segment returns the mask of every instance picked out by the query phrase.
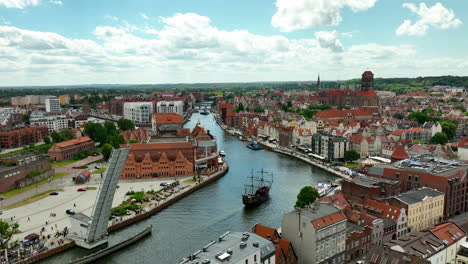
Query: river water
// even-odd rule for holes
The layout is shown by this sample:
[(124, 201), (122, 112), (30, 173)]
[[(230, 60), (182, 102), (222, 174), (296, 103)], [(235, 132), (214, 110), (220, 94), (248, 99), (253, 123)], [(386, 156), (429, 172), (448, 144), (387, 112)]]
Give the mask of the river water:
[[(108, 244), (112, 244), (140, 231), (149, 224), (153, 224), (153, 233), (139, 242), (125, 249), (104, 258), (95, 263), (127, 264), (132, 263), (177, 263), (182, 258), (200, 249), (205, 245), (227, 231), (248, 231), (254, 224), (259, 223), (273, 227), (280, 227), (283, 214), (293, 209), (298, 191), (304, 186), (329, 181), (335, 177), (309, 164), (285, 155), (265, 150), (255, 151), (246, 148), (246, 142), (239, 141), (237, 137), (226, 134), (217, 124), (211, 114), (206, 116), (195, 113), (185, 127), (193, 128), (198, 121), (216, 137), (218, 142), (218, 149), (226, 152), (226, 158), (230, 168), (227, 174), (215, 182), (182, 199), (153, 216), (117, 232), (111, 234)], [(245, 209), (242, 202), (243, 185), (252, 168), (255, 172), (262, 168), (274, 174), (274, 181), (270, 194), (270, 199), (255, 209)], [(90, 253), (84, 249), (74, 248), (44, 261), (41, 263), (67, 263), (72, 260)]]

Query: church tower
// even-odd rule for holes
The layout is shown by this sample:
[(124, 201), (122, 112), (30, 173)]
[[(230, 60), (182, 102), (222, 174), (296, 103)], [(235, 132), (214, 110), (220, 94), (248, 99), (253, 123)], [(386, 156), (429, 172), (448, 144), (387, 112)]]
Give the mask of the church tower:
[(361, 91), (368, 91), (373, 89), (374, 74), (370, 71), (365, 71), (362, 75), (361, 87)]
[(318, 73), (317, 86), (317, 92), (320, 91), (320, 76)]

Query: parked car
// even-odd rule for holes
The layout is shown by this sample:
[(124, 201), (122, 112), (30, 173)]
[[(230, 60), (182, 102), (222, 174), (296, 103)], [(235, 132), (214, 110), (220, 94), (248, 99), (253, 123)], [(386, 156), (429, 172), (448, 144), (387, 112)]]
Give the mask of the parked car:
[(73, 215), (75, 214), (75, 211), (71, 209), (67, 209), (66, 212), (66, 214)]
[(93, 154), (92, 155), (92, 156), (96, 156), (99, 155), (95, 153)]
[(80, 188), (76, 190), (79, 192), (83, 192), (87, 191), (87, 190), (83, 188)]
[(165, 187), (169, 184), (165, 182), (163, 182), (159, 184), (161, 185), (159, 186)]
[(56, 192), (52, 192), (48, 195), (58, 195), (60, 193)]

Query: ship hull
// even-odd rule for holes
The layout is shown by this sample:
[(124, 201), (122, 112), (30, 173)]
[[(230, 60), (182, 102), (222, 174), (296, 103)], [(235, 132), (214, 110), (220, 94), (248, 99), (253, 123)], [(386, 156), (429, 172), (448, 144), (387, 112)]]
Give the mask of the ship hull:
[(260, 188), (255, 194), (246, 194), (242, 195), (242, 199), (243, 203), (246, 207), (253, 207), (257, 206), (262, 203), (269, 199), (269, 188), (265, 187), (262, 187), (264, 188)]

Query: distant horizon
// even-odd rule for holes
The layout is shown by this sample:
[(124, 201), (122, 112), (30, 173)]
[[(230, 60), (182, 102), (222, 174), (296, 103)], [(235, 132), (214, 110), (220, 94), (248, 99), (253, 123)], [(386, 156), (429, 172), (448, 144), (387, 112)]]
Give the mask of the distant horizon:
[(435, 0), (406, 1), (360, 0), (273, 0), (251, 1), (246, 0), (228, 1), (204, 0), (193, 1), (179, 0), (166, 1), (158, 0), (120, 1), (64, 0), (0, 0), (0, 87), (32, 87), (114, 83), (119, 84), (223, 83), (250, 82), (290, 82), (285, 80), (315, 80), (318, 72), (323, 80), (345, 80), (359, 78), (363, 71), (370, 69), (379, 77), (400, 76), (404, 78), (414, 76), (465, 75), (468, 68), (468, 27), (468, 0), (439, 1)]
[[(192, 82), (170, 83), (100, 83), (78, 84), (68, 84), (46, 85), (29, 85), (7, 86), (0, 86), (0, 89), (11, 88), (44, 88), (51, 87), (49, 88), (58, 87), (65, 88), (70, 87), (91, 86), (129, 86), (133, 85), (138, 86), (149, 86), (153, 85), (157, 86), (170, 85), (201, 85), (205, 84), (209, 85), (222, 84), (244, 84), (267, 83), (302, 83), (309, 82), (316, 83), (317, 79), (315, 80), (308, 80), (286, 81), (266, 81), (230, 82)], [(463, 78), (468, 76), (458, 75), (434, 75), (432, 76), (403, 77), (375, 77), (375, 79), (415, 79), (420, 77), (422, 78), (426, 78), (453, 77), (458, 77)], [(326, 80), (320, 79), (320, 82), (341, 82), (353, 80), (360, 79), (360, 78), (355, 78), (339, 80)], [(99, 87), (92, 87), (97, 88)]]

